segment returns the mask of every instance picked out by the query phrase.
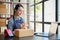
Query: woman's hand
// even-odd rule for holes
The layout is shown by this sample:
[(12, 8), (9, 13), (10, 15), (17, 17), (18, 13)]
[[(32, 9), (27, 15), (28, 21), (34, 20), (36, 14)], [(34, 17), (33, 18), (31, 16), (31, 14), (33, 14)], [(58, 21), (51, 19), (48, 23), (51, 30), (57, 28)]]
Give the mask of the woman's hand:
[(20, 27), (22, 29), (27, 29), (27, 28), (26, 24), (21, 24)]

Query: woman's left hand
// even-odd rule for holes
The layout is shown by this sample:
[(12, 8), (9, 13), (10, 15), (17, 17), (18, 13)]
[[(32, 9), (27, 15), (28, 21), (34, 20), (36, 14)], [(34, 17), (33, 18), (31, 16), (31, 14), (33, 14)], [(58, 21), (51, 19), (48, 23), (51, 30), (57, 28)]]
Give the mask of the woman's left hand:
[(21, 29), (27, 29), (27, 26), (24, 24), (22, 24), (20, 25)]

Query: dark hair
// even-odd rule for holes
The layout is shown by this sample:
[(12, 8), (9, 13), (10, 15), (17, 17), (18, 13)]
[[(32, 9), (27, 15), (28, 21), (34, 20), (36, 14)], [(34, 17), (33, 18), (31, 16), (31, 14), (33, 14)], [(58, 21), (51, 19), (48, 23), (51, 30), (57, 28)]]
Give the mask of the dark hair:
[(15, 15), (15, 10), (18, 10), (19, 7), (25, 8), (20, 4), (17, 4), (14, 9), (14, 13)]

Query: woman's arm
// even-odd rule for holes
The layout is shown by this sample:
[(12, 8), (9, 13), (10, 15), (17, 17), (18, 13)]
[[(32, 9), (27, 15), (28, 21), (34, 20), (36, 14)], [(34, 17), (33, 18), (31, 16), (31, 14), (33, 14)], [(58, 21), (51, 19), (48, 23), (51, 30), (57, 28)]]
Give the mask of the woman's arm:
[(14, 21), (9, 20), (8, 23), (8, 28), (13, 31), (13, 23), (12, 22)]

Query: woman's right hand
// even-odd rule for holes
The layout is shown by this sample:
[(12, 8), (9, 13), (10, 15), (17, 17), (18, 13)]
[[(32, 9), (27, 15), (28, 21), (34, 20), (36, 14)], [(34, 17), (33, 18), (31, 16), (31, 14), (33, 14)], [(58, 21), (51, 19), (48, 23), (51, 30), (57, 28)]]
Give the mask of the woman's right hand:
[(21, 24), (21, 29), (27, 29), (27, 26), (25, 24)]

